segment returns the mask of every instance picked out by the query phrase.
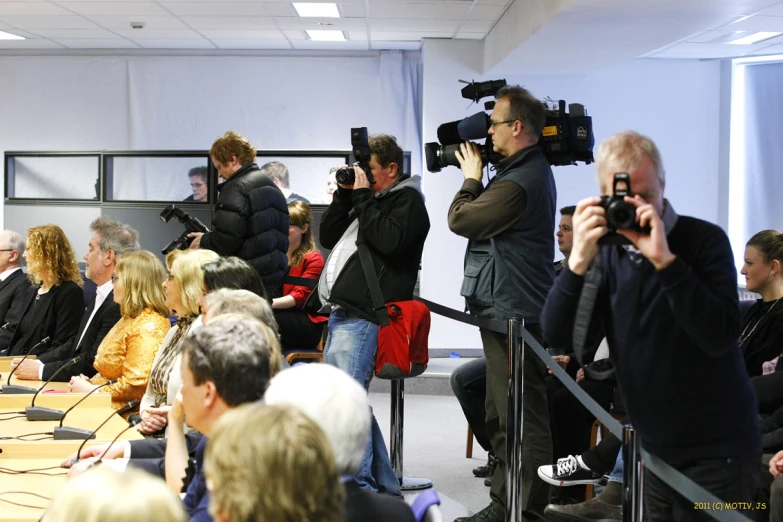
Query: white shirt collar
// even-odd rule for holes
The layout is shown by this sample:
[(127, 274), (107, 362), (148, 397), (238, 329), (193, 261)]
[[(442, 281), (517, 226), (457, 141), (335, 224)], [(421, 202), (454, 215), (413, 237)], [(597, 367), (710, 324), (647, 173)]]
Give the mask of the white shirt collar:
[(21, 270), (21, 267), (16, 267), (9, 269), (1, 273), (0, 274), (0, 282), (5, 280), (12, 274), (16, 271)]
[(113, 290), (113, 285), (111, 279), (105, 283), (97, 288), (96, 295), (101, 297), (103, 301), (109, 295)]

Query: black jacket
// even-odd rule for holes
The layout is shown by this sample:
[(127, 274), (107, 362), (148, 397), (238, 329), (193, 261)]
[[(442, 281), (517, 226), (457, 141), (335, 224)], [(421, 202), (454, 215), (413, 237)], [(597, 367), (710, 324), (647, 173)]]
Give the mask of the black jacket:
[(82, 289), (73, 282), (66, 281), (48, 290), (53, 295), (45, 303), (32, 308), (39, 286), (32, 286), (28, 292), (24, 304), (22, 317), (29, 313), (34, 313), (32, 327), (22, 335), (19, 328), (15, 329), (11, 341), (8, 355), (15, 356), (22, 356), (31, 348), (45, 337), (50, 337), (50, 342), (33, 350), (30, 354), (38, 356), (50, 350), (54, 350), (64, 343), (68, 343), (76, 334), (85, 309)]
[(282, 278), (287, 270), (287, 257), (289, 220), (286, 198), (270, 178), (262, 173), (254, 162), (242, 167), (229, 179), (217, 187), (219, 195), (212, 222), (213, 229), (202, 237), (200, 247), (214, 251), (222, 256), (235, 256), (247, 261), (259, 272), (270, 297), (282, 295)]
[[(741, 332), (745, 334), (739, 337), (745, 341), (740, 345), (748, 374), (752, 377), (760, 376), (763, 370), (762, 363), (780, 356), (783, 351), (783, 300), (779, 303), (775, 302), (765, 303), (760, 299), (743, 314)], [(776, 371), (783, 371), (783, 363), (779, 362)]]
[[(334, 193), (333, 200), (322, 217), (319, 232), (319, 240), (324, 248), (333, 249), (354, 219), (358, 219), (359, 227), (357, 243), (366, 242), (371, 253), (385, 303), (412, 299), (417, 279), (423, 248), (430, 226), (424, 199), (417, 186), (419, 178), (403, 178), (400, 184), (384, 195), (376, 198), (369, 189), (348, 190), (340, 188)], [(377, 322), (367, 284), (357, 252), (348, 259), (331, 288), (330, 302), (356, 314), (373, 323)], [(317, 288), (306, 303), (306, 310), (317, 311), (321, 306)]]
[(90, 324), (86, 325), (95, 302), (94, 297), (83, 316), (77, 333), (70, 342), (64, 343), (58, 347), (43, 354), (38, 358), (44, 365), (42, 376), (43, 380), (47, 380), (69, 360), (78, 355), (82, 356), (80, 362), (59, 373), (53, 381), (58, 382), (68, 382), (71, 376), (76, 376), (82, 374), (92, 378), (97, 372), (93, 365), (99, 347), (104, 338), (121, 317), (119, 305), (114, 302), (113, 291), (111, 291), (96, 312)]
[(345, 508), (343, 522), (415, 522), (415, 518), (410, 506), (403, 501), (387, 495), (372, 492), (361, 489), (355, 481), (351, 480), (345, 483)]
[(14, 331), (23, 314), (23, 307), (26, 294), (30, 288), (30, 284), (24, 272), (20, 269), (11, 274), (6, 280), (0, 283), (0, 326), (8, 324), (6, 328), (0, 331), (0, 351), (7, 349)]
[[(147, 439), (130, 441), (131, 453), (128, 463), (129, 466), (144, 470), (151, 474), (165, 479), (165, 456), (167, 439), (145, 438)], [(191, 459), (195, 457), (195, 451), (203, 436), (200, 432), (192, 431), (185, 434), (186, 444), (188, 454)]]

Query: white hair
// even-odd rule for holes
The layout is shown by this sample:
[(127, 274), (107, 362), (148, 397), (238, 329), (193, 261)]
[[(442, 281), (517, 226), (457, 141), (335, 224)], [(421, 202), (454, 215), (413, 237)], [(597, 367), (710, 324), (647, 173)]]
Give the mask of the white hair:
[(236, 313), (247, 315), (260, 321), (268, 326), (279, 336), (279, 329), (273, 312), (268, 302), (252, 292), (242, 289), (227, 289), (223, 288), (210, 292), (206, 296), (206, 305), (207, 311), (206, 322), (217, 315)]
[(271, 405), (291, 405), (298, 408), (320, 427), (331, 443), (335, 456), (338, 469), (341, 474), (352, 475), (360, 468), (369, 436), (371, 413), (367, 398), (367, 394), (360, 384), (342, 370), (327, 364), (312, 363), (281, 372), (272, 379), (264, 397), (264, 403)]
[(637, 168), (643, 156), (648, 157), (656, 171), (661, 187), (665, 187), (665, 172), (660, 152), (658, 148), (652, 139), (635, 131), (627, 130), (611, 136), (602, 142), (595, 153), (597, 182), (602, 188), (606, 177), (606, 169), (611, 167), (629, 172)]
[(25, 240), (20, 234), (14, 231), (10, 230), (3, 230), (0, 233), (4, 237), (7, 244), (7, 248), (10, 250), (17, 250), (20, 260), (23, 254), (26, 246)]

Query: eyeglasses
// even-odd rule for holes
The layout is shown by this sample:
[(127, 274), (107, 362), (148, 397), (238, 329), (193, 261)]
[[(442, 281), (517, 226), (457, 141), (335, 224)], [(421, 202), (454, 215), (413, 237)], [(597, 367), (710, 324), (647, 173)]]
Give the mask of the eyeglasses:
[(12, 252), (16, 250), (14, 249), (0, 249), (0, 251), (5, 252)]
[(111, 281), (113, 284), (117, 282), (120, 279), (115, 275), (113, 274), (111, 277)]
[(193, 188), (199, 188), (205, 186), (205, 183), (192, 183), (189, 185)]
[(490, 120), (490, 127), (494, 129), (497, 125), (512, 123), (517, 120), (511, 120), (501, 121), (495, 122)]

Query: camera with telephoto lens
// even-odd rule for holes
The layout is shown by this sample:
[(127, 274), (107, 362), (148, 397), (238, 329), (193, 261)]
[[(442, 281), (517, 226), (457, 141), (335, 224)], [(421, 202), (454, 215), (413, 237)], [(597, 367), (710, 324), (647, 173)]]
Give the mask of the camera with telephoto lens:
[(194, 239), (186, 236), (191, 233), (206, 233), (210, 230), (197, 218), (191, 216), (186, 212), (173, 205), (168, 205), (160, 214), (160, 220), (167, 224), (172, 217), (176, 217), (185, 227), (185, 231), (178, 237), (164, 247), (161, 254), (166, 255), (177, 249), (184, 250), (188, 248)]
[(352, 154), (355, 161), (353, 166), (344, 167), (337, 170), (335, 175), (337, 183), (341, 185), (353, 185), (355, 182), (355, 172), (354, 167), (358, 166), (364, 171), (370, 184), (374, 184), (374, 181), (369, 163), (371, 155), (368, 139), (368, 134), (366, 126), (359, 128), (351, 128), (351, 138)]
[(641, 228), (636, 220), (636, 207), (623, 199), (627, 196), (633, 197), (629, 175), (625, 173), (615, 173), (613, 181), (613, 194), (609, 196), (602, 196), (600, 204), (605, 210), (608, 232), (599, 241), (599, 245), (619, 245), (632, 244), (629, 240), (616, 232), (619, 229), (628, 229), (647, 234), (651, 231), (648, 227)]

